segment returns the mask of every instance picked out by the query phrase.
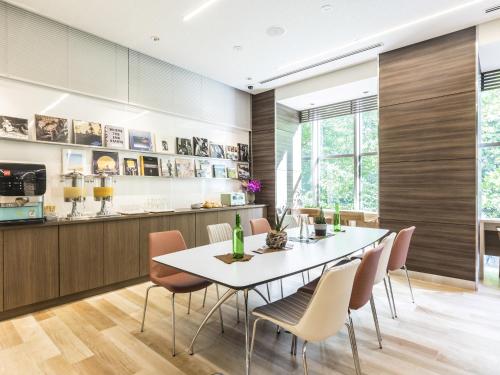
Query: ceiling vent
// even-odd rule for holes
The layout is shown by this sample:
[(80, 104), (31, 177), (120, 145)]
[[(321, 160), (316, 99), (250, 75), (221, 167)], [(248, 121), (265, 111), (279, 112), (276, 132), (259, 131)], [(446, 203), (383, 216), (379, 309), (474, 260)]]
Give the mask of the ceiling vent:
[(486, 14), (494, 12), (500, 10), (500, 4), (495, 6), (494, 6), (487, 9), (485, 11)]
[(378, 43), (369, 46), (348, 52), (344, 54), (333, 57), (323, 61), (312, 64), (272, 77), (259, 82), (260, 84), (264, 84), (273, 81), (295, 74), (314, 68), (333, 62), (365, 52), (374, 49), (384, 46), (382, 43)]

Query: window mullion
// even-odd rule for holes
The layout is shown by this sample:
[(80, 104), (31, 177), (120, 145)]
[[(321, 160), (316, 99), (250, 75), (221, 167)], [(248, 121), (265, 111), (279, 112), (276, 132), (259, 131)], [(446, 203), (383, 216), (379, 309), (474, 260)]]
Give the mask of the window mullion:
[(360, 112), (355, 114), (355, 118), (354, 145), (354, 183), (354, 206), (355, 210), (360, 210), (360, 180), (359, 176), (360, 172), (360, 118)]

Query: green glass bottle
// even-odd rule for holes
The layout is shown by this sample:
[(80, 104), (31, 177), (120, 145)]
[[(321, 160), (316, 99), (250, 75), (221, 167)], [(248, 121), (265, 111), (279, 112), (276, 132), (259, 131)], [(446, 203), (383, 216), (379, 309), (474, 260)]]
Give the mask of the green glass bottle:
[(341, 227), (340, 208), (338, 201), (336, 204), (335, 202), (335, 209), (333, 221), (333, 226), (334, 232), (339, 232), (341, 231)]
[(240, 215), (236, 213), (236, 224), (234, 229), (233, 230), (233, 241), (232, 245), (233, 258), (238, 259), (239, 259), (243, 258), (244, 254), (244, 233), (242, 227), (241, 229)]

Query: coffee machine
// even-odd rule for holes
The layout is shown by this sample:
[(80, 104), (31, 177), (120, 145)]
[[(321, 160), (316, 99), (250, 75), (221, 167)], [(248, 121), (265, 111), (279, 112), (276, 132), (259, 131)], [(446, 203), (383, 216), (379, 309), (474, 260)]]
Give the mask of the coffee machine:
[(44, 200), (44, 195), (46, 191), (46, 169), (45, 165), (37, 164), (10, 162), (0, 162), (0, 225), (5, 224), (39, 223), (44, 222), (44, 214), (43, 210)]

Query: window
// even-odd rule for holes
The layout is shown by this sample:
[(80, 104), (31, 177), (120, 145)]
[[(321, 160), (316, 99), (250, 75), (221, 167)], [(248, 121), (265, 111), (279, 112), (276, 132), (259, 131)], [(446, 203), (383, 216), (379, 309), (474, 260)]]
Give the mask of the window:
[(301, 123), (301, 177), (296, 194), (295, 204), (304, 207), (316, 207), (333, 208), (337, 201), (342, 209), (373, 211), (378, 211), (378, 110), (371, 108), (372, 110), (343, 114), (331, 117), (321, 115), (319, 119), (314, 119), (314, 114), (301, 114), (302, 118), (309, 121)]
[(481, 93), (480, 146), (479, 150), (481, 171), (480, 176), (480, 187), (481, 193), (480, 197), (481, 207), (481, 215), (486, 218), (500, 218), (500, 88), (480, 92)]

